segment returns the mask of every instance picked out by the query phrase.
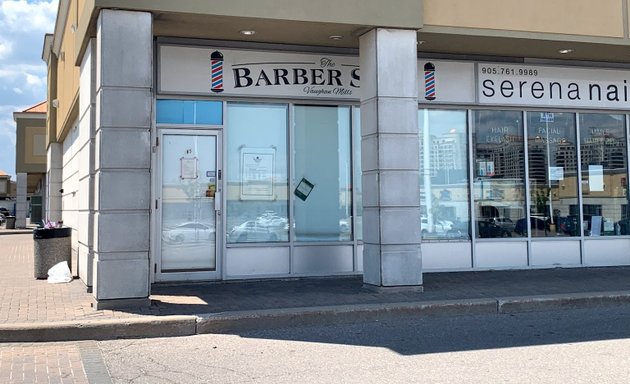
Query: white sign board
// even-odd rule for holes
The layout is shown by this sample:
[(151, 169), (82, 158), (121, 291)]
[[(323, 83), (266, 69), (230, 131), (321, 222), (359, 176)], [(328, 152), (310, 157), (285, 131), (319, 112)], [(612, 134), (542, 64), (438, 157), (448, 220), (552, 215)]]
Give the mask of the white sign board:
[(627, 109), (630, 104), (630, 94), (629, 89), (630, 71), (588, 68), (539, 66), (533, 65), (519, 65), (488, 63), (477, 63), (477, 87), (479, 104), (513, 105), (555, 107)]
[(160, 45), (159, 50), (159, 92), (168, 93), (204, 95), (209, 96), (259, 96), (326, 99), (345, 99), (360, 100), (359, 57), (334, 55), (252, 51), (205, 47), (195, 47)]
[(590, 192), (604, 192), (604, 174), (602, 165), (588, 165), (588, 170), (589, 180), (588, 178)]
[[(284, 97), (282, 98), (345, 100), (359, 101), (361, 96), (359, 58), (354, 56), (230, 49), (211, 47), (160, 45), (158, 49), (158, 91), (162, 93), (213, 96)], [(630, 105), (630, 71), (599, 68), (585, 68), (516, 64), (463, 62), (420, 59), (418, 63), (418, 100), (421, 105), (432, 104), (498, 105), (606, 109), (628, 109)]]
[(475, 101), (475, 82), (474, 73), (475, 67), (473, 62), (460, 62), (425, 60), (419, 60), (418, 71), (419, 90), (418, 95), (419, 103), (458, 103), (473, 104)]

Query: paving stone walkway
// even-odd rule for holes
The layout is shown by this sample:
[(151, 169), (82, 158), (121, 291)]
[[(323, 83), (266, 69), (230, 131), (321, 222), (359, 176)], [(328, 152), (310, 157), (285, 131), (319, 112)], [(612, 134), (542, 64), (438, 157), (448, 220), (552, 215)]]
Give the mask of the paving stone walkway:
[(84, 284), (78, 279), (66, 284), (48, 284), (46, 280), (38, 280), (34, 278), (33, 253), (33, 243), (32, 234), (25, 234), (19, 233), (0, 236), (0, 323), (17, 323), (34, 322), (41, 323), (61, 321), (111, 319), (149, 314), (148, 310), (143, 313), (132, 313), (107, 310), (95, 311), (92, 307), (92, 295), (88, 293)]
[[(94, 310), (92, 306), (93, 298), (79, 279), (66, 284), (48, 284), (46, 280), (36, 280), (33, 275), (33, 235), (23, 231), (8, 232), (0, 230), (0, 326), (27, 325), (47, 326), (62, 321), (94, 322), (100, 320), (115, 321), (136, 318), (163, 319), (168, 315), (193, 315), (322, 306), (341, 306), (455, 300), (463, 301), (479, 299), (531, 296), (535, 297), (557, 294), (594, 294), (612, 292), (630, 292), (630, 267), (557, 269), (509, 271), (444, 273), (424, 274), (424, 292), (409, 292), (379, 293), (364, 289), (360, 277), (301, 279), (191, 284), (157, 284), (152, 287), (150, 307), (129, 308), (122, 310)], [(111, 383), (96, 342), (92, 340), (68, 343), (0, 343), (0, 383)]]

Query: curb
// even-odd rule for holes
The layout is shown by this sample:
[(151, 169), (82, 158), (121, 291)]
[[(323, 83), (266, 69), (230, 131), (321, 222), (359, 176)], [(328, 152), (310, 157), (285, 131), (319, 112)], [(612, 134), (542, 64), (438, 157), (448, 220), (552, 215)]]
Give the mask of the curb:
[(18, 229), (12, 230), (14, 229), (9, 229), (7, 230), (3, 229), (1, 230), (0, 231), (0, 236), (7, 235), (26, 234), (31, 234), (33, 233), (33, 229)]
[(197, 317), (192, 315), (183, 316), (166, 316), (157, 318), (153, 317), (81, 321), (72, 321), (49, 323), (25, 323), (0, 325), (0, 342), (37, 342), (91, 340), (108, 340), (124, 338), (145, 338), (156, 337), (189, 336), (195, 334)]
[(611, 292), (587, 293), (561, 294), (545, 295), (501, 298), (497, 299), (497, 310), (499, 314), (505, 314), (523, 312), (543, 311), (553, 309), (566, 309), (589, 308), (611, 305), (630, 304), (630, 291), (613, 291)]
[(374, 304), (363, 304), (240, 311), (194, 315), (150, 316), (118, 319), (37, 323), (0, 324), (0, 342), (38, 342), (92, 340), (106, 340), (130, 338), (172, 337), (214, 333), (231, 333), (259, 329), (343, 323), (367, 320), (382, 320), (408, 316), (506, 314), (540, 311), (599, 307), (630, 304), (630, 290), (609, 292), (561, 294), (480, 299)]
[(497, 301), (493, 299), (476, 299), (463, 301), (459, 300), (445, 301), (375, 304), (345, 305), (278, 309), (251, 311), (240, 311), (212, 314), (199, 315), (197, 323), (197, 334), (218, 333), (223, 333), (255, 329), (315, 325), (315, 324), (351, 322), (365, 320), (378, 320), (404, 316), (452, 315), (492, 314), (497, 312)]

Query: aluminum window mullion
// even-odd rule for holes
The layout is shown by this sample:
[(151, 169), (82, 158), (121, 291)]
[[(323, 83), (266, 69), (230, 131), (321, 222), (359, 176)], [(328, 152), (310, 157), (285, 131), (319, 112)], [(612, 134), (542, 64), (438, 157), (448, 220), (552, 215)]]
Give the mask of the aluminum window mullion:
[(295, 152), (295, 143), (294, 139), (295, 135), (294, 112), (295, 104), (290, 102), (287, 106), (287, 138), (288, 142), (287, 171), (288, 201), (289, 231), (289, 274), (294, 275), (295, 226), (294, 207), (295, 196), (292, 192), (294, 189)]
[(627, 174), (626, 183), (624, 187), (626, 189), (625, 194), (626, 199), (627, 203), (626, 206), (626, 210), (624, 213), (625, 219), (630, 219), (628, 216), (628, 212), (630, 209), (630, 202), (628, 202), (628, 193), (630, 193), (628, 189), (630, 178), (630, 168), (628, 165), (628, 161), (630, 158), (630, 115), (626, 114), (625, 117), (626, 127), (626, 166)]
[(580, 247), (581, 252), (580, 255), (580, 264), (583, 265), (584, 263), (584, 246), (583, 209), (583, 194), (582, 175), (581, 152), (581, 145), (580, 122), (580, 113), (575, 113), (576, 134), (577, 148), (576, 167), (577, 171), (576, 180), (578, 184), (577, 189), (578, 194), (577, 199), (579, 214), (579, 223), (580, 233), (579, 237), (581, 246)]
[(356, 272), (359, 270), (358, 261), (358, 250), (357, 227), (356, 225), (358, 212), (357, 201), (357, 187), (356, 189), (357, 181), (355, 176), (358, 176), (358, 182), (361, 183), (361, 175), (356, 175), (355, 172), (356, 162), (361, 160), (355, 158), (355, 142), (357, 133), (360, 137), (360, 126), (357, 128), (357, 122), (355, 118), (355, 113), (360, 113), (360, 107), (357, 112), (357, 107), (351, 105), (350, 110), (351, 127), (350, 128), (350, 148), (351, 170), (351, 183), (352, 187), (351, 198), (351, 210), (352, 218), (351, 222), (353, 249), (353, 271)]
[(531, 266), (532, 241), (531, 232), (531, 220), (530, 216), (531, 208), (531, 194), (530, 189), (529, 166), (529, 112), (523, 110), (521, 113), (523, 121), (524, 139), (524, 150), (525, 172), (524, 176), (525, 180), (525, 192), (526, 206), (525, 213), (527, 233), (527, 265)]
[(473, 111), (468, 108), (467, 113), (468, 122), (467, 125), (467, 134), (468, 162), (469, 178), (468, 182), (469, 196), (469, 219), (471, 242), (471, 266), (474, 270), (477, 264), (476, 261), (476, 233), (477, 229), (476, 222), (476, 216), (474, 192), (474, 173), (475, 167), (473, 141), (473, 125), (474, 127)]

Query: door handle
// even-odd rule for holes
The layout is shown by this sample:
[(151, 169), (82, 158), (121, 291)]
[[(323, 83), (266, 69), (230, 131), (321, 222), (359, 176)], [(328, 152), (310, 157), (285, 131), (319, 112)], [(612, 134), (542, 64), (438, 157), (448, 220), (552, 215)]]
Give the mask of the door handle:
[(216, 191), (215, 193), (214, 202), (214, 207), (215, 211), (220, 211), (221, 209), (221, 193), (220, 191)]

